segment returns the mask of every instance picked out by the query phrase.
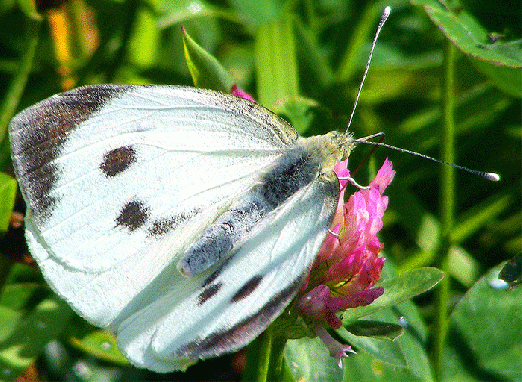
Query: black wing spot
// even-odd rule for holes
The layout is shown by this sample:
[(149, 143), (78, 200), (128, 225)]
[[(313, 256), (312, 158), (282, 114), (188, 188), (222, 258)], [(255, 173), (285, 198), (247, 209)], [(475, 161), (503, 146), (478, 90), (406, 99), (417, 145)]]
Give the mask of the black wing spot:
[(259, 285), (264, 277), (257, 275), (259, 276), (255, 276), (249, 280), (246, 284), (241, 287), (236, 294), (232, 297), (231, 301), (235, 303), (245, 298), (251, 294)]
[(175, 357), (200, 358), (212, 357), (221, 354), (226, 351), (234, 350), (245, 345), (263, 331), (277, 316), (285, 307), (296, 293), (304, 279), (304, 273), (290, 285), (271, 298), (260, 310), (233, 325), (232, 327), (219, 329), (205, 337), (198, 337), (179, 348), (174, 354)]
[(195, 208), (187, 212), (182, 212), (173, 216), (169, 218), (164, 219), (160, 219), (153, 221), (149, 230), (149, 235), (159, 237), (175, 229), (182, 223), (198, 214), (202, 210), (198, 208)]
[(221, 282), (219, 283), (208, 286), (203, 292), (202, 291), (198, 297), (198, 305), (202, 305), (216, 294), (221, 288), (223, 284)]
[(116, 219), (116, 226), (122, 226), (128, 228), (131, 232), (143, 226), (147, 220), (149, 216), (149, 210), (145, 207), (143, 203), (138, 201), (133, 201), (126, 204), (121, 210), (119, 215)]
[(130, 146), (125, 146), (118, 148), (114, 149), (108, 152), (104, 156), (103, 161), (100, 165), (101, 172), (104, 172), (107, 177), (113, 177), (122, 172), (126, 170), (132, 163), (136, 162), (136, 151)]

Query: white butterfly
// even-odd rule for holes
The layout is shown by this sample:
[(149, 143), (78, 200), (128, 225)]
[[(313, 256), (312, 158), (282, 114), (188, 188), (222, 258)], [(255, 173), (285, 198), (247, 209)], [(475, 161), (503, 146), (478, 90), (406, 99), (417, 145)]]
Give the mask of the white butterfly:
[(101, 85), (81, 88), (51, 97), (18, 114), (11, 123), (10, 130), (14, 166), (27, 205), (26, 234), (31, 252), (54, 290), (93, 325), (114, 329), (121, 352), (134, 364), (159, 372), (184, 369), (200, 358), (211, 357), (243, 347), (257, 336), (281, 313), (297, 292), (327, 233), (337, 204), (339, 185), (332, 167), (348, 156), (355, 143), (349, 134), (334, 133), (302, 139), (294, 129), (278, 116), (254, 103), (232, 96), (210, 91), (174, 86), (123, 86)]

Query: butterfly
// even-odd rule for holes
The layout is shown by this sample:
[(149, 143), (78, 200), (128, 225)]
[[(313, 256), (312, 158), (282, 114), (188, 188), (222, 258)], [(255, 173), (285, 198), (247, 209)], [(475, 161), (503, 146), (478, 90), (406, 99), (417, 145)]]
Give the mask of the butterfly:
[(172, 86), (97, 85), (80, 88), (53, 96), (21, 112), (10, 123), (10, 136), (14, 168), (27, 206), (26, 235), (30, 250), (52, 288), (90, 323), (115, 331), (119, 349), (134, 365), (158, 372), (182, 370), (199, 360), (242, 348), (263, 331), (286, 307), (298, 291), (329, 229), (339, 198), (339, 182), (333, 170), (335, 164), (349, 155), (355, 144), (351, 134), (334, 132), (304, 139), (283, 119), (255, 103), (230, 95), (196, 88)]

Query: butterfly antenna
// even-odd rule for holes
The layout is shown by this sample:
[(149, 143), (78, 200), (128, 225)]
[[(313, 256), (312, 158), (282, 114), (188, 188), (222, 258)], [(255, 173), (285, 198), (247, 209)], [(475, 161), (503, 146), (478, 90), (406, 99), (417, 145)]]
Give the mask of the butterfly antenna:
[[(487, 173), (474, 170), (461, 166), (445, 162), (420, 153), (397, 147), (380, 142), (373, 142), (369, 140), (385, 135), (384, 133), (381, 132), (362, 138), (354, 140), (354, 144), (362, 143), (376, 146), (383, 147), (416, 156), (459, 169), (491, 181), (500, 181), (500, 176), (496, 173)], [(357, 105), (370, 65), (378, 37), (385, 23), (391, 12), (391, 7), (387, 6), (383, 12), (375, 34), (361, 82), (359, 86), (352, 111), (350, 115), (346, 130), (348, 130), (351, 125)]]
[(374, 37), (369, 55), (360, 85), (359, 86), (352, 111), (348, 122), (346, 130), (348, 131), (352, 121), (362, 89), (364, 83), (369, 69), (372, 58), (373, 52), (375, 48), (377, 39), (384, 24), (389, 16), (391, 12), (391, 7), (387, 6), (383, 12), (379, 23)]
[(490, 180), (495, 182), (500, 180), (500, 176), (496, 173), (489, 173), (473, 170), (465, 167), (450, 163), (442, 161), (426, 155), (420, 153), (397, 147), (380, 142), (372, 142), (368, 140), (382, 135), (384, 133), (378, 133), (369, 136), (354, 140), (355, 144), (361, 143), (370, 145), (375, 146), (383, 147), (416, 156), (456, 168), (478, 176), (485, 179)]

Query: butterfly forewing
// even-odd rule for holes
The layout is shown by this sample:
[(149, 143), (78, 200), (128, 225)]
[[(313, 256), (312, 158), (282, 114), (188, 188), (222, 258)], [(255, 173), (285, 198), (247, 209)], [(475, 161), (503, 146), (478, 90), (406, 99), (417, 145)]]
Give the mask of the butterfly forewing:
[[(273, 161), (288, 142), (295, 139), (282, 129), (269, 129), (264, 121), (255, 118), (257, 107), (245, 101), (242, 109), (230, 101), (234, 97), (176, 87), (96, 86), (77, 90), (51, 98), (21, 113), (11, 124), (14, 160), (21, 186), (29, 205), (35, 228), (57, 260), (80, 270), (100, 271), (111, 267), (140, 249), (153, 244), (163, 234), (187, 219), (245, 189), (259, 170)], [(84, 99), (96, 100), (85, 105)], [(36, 132), (32, 123), (38, 120)]]

